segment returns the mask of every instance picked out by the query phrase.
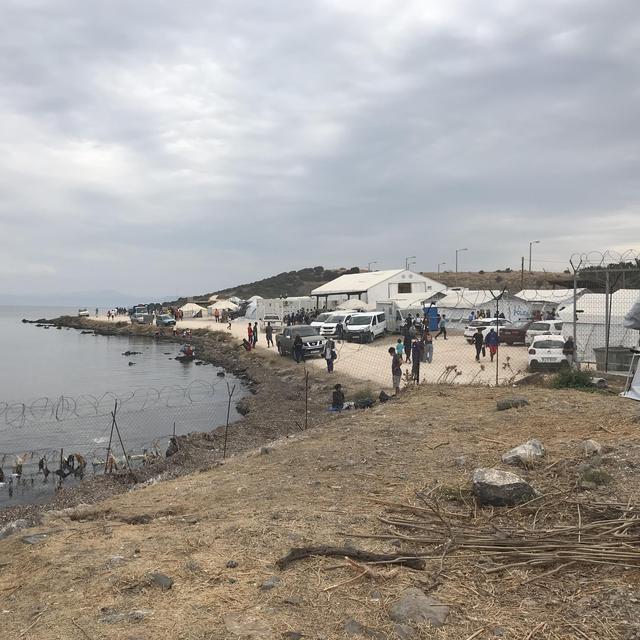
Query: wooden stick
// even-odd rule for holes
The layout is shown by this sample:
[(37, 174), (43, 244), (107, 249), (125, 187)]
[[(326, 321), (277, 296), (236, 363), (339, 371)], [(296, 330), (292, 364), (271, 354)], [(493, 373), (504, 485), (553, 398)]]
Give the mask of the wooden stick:
[(72, 619), (72, 622), (75, 627), (89, 640), (93, 640), (81, 626), (77, 623), (75, 619)]
[(36, 617), (33, 622), (20, 633), (17, 637), (18, 640), (24, 636), (30, 629), (34, 627), (42, 616), (47, 610), (48, 608), (48, 603), (44, 608)]
[(365, 562), (392, 564), (397, 564), (420, 570), (424, 569), (425, 563), (420, 556), (413, 554), (396, 555), (394, 554), (380, 554), (354, 549), (342, 547), (318, 546), (312, 547), (292, 548), (288, 554), (276, 561), (277, 566), (281, 569), (285, 568), (290, 564), (296, 561), (315, 556), (336, 557), (346, 557)]

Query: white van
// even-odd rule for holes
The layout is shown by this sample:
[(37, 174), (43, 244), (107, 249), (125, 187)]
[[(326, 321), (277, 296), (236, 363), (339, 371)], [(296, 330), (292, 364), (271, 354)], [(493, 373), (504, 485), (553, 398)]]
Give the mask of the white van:
[(372, 342), (377, 337), (386, 333), (387, 329), (385, 312), (364, 312), (354, 314), (351, 318), (349, 323), (346, 327), (346, 335), (347, 341), (358, 340), (362, 342)]
[(340, 339), (342, 339), (345, 333), (352, 316), (356, 315), (355, 312), (349, 311), (336, 311), (330, 315), (328, 319), (321, 325), (319, 332), (321, 336), (336, 336)]

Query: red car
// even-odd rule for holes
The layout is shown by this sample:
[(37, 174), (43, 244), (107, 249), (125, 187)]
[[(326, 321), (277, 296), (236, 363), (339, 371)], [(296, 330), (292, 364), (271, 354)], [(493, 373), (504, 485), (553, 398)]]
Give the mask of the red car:
[(525, 344), (525, 336), (528, 329), (532, 322), (533, 321), (521, 321), (499, 329), (499, 335), (501, 343), (511, 345), (518, 343)]

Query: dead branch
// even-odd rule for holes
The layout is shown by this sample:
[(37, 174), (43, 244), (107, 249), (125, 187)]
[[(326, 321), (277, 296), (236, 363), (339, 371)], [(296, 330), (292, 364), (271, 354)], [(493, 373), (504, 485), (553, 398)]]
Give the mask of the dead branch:
[(317, 546), (313, 547), (292, 548), (287, 555), (277, 560), (276, 564), (280, 569), (284, 569), (294, 562), (311, 557), (317, 556), (334, 557), (344, 557), (353, 559), (362, 562), (382, 564), (396, 564), (419, 570), (425, 569), (425, 563), (421, 556), (414, 554), (379, 554), (351, 548), (343, 547)]

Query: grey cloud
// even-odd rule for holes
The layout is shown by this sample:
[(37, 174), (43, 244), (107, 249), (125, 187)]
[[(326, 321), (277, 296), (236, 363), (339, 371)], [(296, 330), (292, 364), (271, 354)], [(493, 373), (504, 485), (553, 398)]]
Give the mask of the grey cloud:
[[(309, 264), (353, 265), (375, 259), (381, 267), (402, 264), (404, 254), (417, 254), (419, 267), (432, 269), (460, 246), (470, 246), (463, 263), (473, 269), (516, 266), (531, 233), (543, 241), (547, 269), (560, 265), (573, 251), (640, 242), (638, 169), (640, 41), (636, 29), (640, 8), (634, 0), (515, 3), (462, 1), (447, 3), (445, 17), (420, 19), (423, 2), (338, 5), (329, 1), (272, 3), (192, 0), (182, 3), (151, 1), (12, 0), (6, 4), (0, 34), (0, 119), (9, 125), (0, 135), (0, 221), (13, 240), (7, 254), (16, 265), (29, 253), (40, 271), (0, 278), (0, 291), (48, 287), (86, 289), (88, 284), (137, 292), (152, 291), (209, 289)], [(188, 264), (187, 283), (174, 274)]]

